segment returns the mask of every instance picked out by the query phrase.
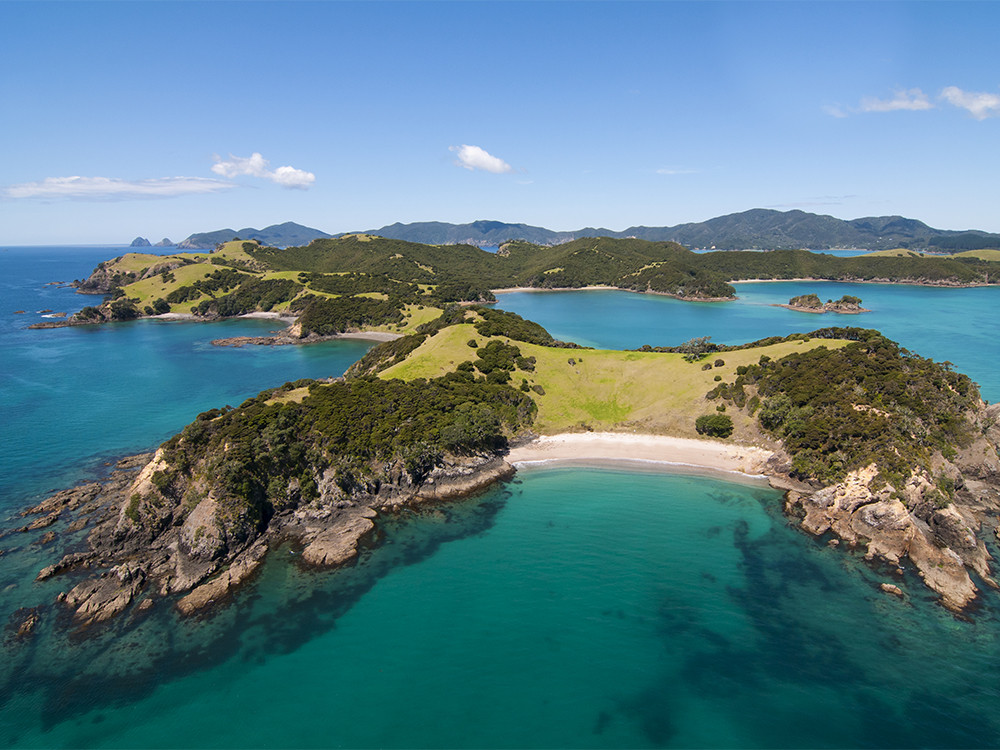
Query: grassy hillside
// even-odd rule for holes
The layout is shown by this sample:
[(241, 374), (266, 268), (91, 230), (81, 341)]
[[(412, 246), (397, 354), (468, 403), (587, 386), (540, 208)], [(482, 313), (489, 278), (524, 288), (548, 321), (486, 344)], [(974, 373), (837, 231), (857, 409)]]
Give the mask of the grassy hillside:
[[(379, 376), (386, 379), (399, 378), (407, 381), (434, 378), (456, 371), (463, 362), (475, 362), (478, 352), (495, 339), (516, 347), (524, 358), (534, 358), (533, 370), (513, 369), (511, 384), (521, 386), (526, 381), (530, 394), (539, 407), (534, 429), (547, 434), (577, 430), (629, 431), (696, 437), (695, 421), (698, 416), (716, 412), (716, 403), (706, 400), (706, 394), (721, 382), (734, 382), (738, 367), (756, 364), (763, 355), (775, 359), (820, 346), (837, 349), (848, 342), (840, 340), (788, 341), (772, 345), (720, 353), (692, 363), (679, 353), (568, 349), (529, 344), (503, 336), (486, 337), (478, 333), (471, 321), (445, 328), (430, 336), (402, 362), (382, 371)], [(734, 408), (727, 413), (734, 419), (736, 441), (753, 441), (761, 437), (752, 417)]]
[(350, 235), (339, 238), (316, 240), (305, 246), (280, 249), (248, 241), (229, 242), (215, 252), (160, 256), (132, 253), (101, 264), (80, 290), (111, 293), (113, 299), (99, 308), (88, 307), (76, 320), (92, 321), (126, 319), (168, 312), (227, 317), (257, 311), (287, 311), (313, 322), (304, 330), (327, 333), (376, 328), (407, 331), (404, 310), (425, 306), (442, 310), (454, 302), (493, 302), (492, 289), (522, 286), (536, 288), (578, 288), (603, 285), (642, 292), (667, 293), (683, 299), (729, 299), (736, 296), (731, 280), (808, 278), (850, 281), (870, 280), (953, 285), (983, 284), (1000, 275), (1000, 251), (979, 251), (958, 257), (921, 256), (906, 250), (844, 259), (795, 249), (787, 251), (695, 254), (672, 242), (650, 242), (638, 239), (584, 238), (549, 248), (522, 242), (508, 243), (496, 255), (468, 245), (445, 246), (425, 245), (367, 235)]

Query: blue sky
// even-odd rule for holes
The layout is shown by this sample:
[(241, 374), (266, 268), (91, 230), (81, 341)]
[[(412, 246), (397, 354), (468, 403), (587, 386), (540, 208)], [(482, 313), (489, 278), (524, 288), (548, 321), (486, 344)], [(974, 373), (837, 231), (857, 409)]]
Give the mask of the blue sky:
[(194, 232), (295, 221), (330, 232), (370, 229), (394, 222), (495, 219), (567, 230), (590, 226), (674, 225), (758, 207), (795, 208), (847, 218), (898, 213), (946, 229), (977, 228), (1000, 232), (1000, 44), (1000, 4), (988, 2), (766, 3), (684, 2), (364, 2), (33, 2), (0, 2), (0, 244), (121, 243), (136, 237), (181, 239)]

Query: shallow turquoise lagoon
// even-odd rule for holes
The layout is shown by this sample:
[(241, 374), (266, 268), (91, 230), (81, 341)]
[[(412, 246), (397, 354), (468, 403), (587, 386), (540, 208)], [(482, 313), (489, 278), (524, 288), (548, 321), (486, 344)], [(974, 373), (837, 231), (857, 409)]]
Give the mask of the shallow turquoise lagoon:
[[(473, 499), (394, 517), (358, 565), (332, 574), (300, 570), (294, 548), (274, 551), (260, 576), (229, 605), (202, 619), (180, 620), (166, 605), (79, 637), (63, 629), (53, 598), (69, 581), (32, 582), (52, 553), (22, 537), (0, 538), (0, 608), (5, 616), (18, 606), (43, 605), (38, 637), (16, 646), (5, 632), (0, 661), (0, 745), (20, 747), (996, 747), (998, 735), (1000, 640), (997, 594), (990, 592), (968, 621), (943, 611), (910, 573), (905, 602), (886, 596), (876, 588), (889, 575), (790, 527), (780, 512), (780, 496), (769, 489), (710, 478), (668, 475), (628, 463), (617, 469), (524, 469), (516, 480)], [(0, 432), (0, 515), (9, 516), (42, 493), (102, 473), (105, 463), (123, 454), (150, 449), (208, 408), (238, 403), (262, 389), (298, 378), (338, 375), (369, 346), (353, 340), (306, 347), (224, 349), (210, 346), (213, 338), (273, 331), (269, 320), (202, 324), (145, 321), (104, 327), (27, 331), (42, 309), (71, 312), (95, 300), (45, 283), (81, 277), (121, 248), (0, 249), (0, 404), (7, 428)], [(676, 343), (702, 334), (727, 344), (828, 325), (876, 327), (923, 355), (949, 360), (979, 381), (987, 398), (1000, 398), (992, 315), (1000, 290), (776, 283), (740, 285), (736, 303), (701, 304), (616, 292), (505, 295), (498, 304), (542, 323), (557, 337), (610, 348)], [(875, 312), (858, 317), (806, 315), (770, 306), (809, 291), (828, 299), (855, 293)]]

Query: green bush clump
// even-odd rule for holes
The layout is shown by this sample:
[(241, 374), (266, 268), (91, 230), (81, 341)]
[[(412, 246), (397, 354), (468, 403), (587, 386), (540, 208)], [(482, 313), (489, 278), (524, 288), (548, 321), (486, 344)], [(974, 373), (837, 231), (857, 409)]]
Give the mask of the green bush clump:
[(522, 357), (518, 347), (507, 344), (502, 341), (494, 339), (485, 346), (478, 349), (477, 354), (478, 359), (475, 363), (476, 368), (487, 376), (497, 370), (505, 371), (509, 374), (515, 367), (517, 360)]
[(543, 327), (536, 323), (526, 320), (517, 314), (500, 310), (485, 308), (476, 308), (476, 312), (481, 316), (481, 320), (476, 322), (475, 329), (480, 335), (488, 337), (499, 336), (504, 336), (511, 339), (544, 346), (554, 346), (558, 344)]
[(269, 311), (276, 305), (292, 300), (303, 287), (290, 279), (260, 279), (250, 276), (247, 281), (241, 284), (232, 292), (223, 296), (202, 301), (194, 309), (195, 313), (201, 315), (213, 314), (229, 317), (256, 311)]
[(728, 415), (716, 413), (697, 417), (695, 425), (697, 433), (713, 437), (725, 438), (730, 436), (734, 429), (732, 420)]
[(311, 297), (306, 300), (304, 309), (298, 319), (303, 335), (314, 333), (321, 335), (332, 335), (355, 329), (366, 328), (403, 322), (402, 311), (391, 301), (362, 297), (349, 297), (327, 298)]

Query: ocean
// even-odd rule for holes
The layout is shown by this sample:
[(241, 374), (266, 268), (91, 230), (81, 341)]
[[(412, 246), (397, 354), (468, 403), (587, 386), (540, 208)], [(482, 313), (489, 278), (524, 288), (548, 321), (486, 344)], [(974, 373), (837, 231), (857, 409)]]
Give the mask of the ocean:
[[(287, 547), (271, 552), (261, 574), (227, 605), (205, 617), (182, 620), (166, 605), (78, 636), (64, 629), (53, 600), (67, 581), (32, 582), (53, 553), (22, 535), (0, 538), (0, 601), (5, 615), (18, 607), (42, 605), (42, 621), (33, 640), (16, 644), (6, 632), (0, 664), (0, 744), (9, 747), (414, 747), (994, 747), (999, 745), (1000, 596), (988, 589), (969, 618), (957, 618), (939, 607), (910, 570), (901, 584), (908, 596), (900, 601), (877, 590), (890, 573), (800, 532), (782, 516), (780, 494), (757, 483), (674, 475), (638, 463), (611, 467), (535, 467), (473, 499), (399, 514), (355, 566), (330, 574), (301, 569)], [(99, 475), (119, 456), (153, 448), (207, 408), (233, 404), (284, 381), (340, 374), (368, 348), (365, 342), (339, 341), (301, 347), (213, 348), (212, 338), (267, 333), (273, 321), (244, 320), (213, 324), (151, 321), (55, 330), (25, 330), (46, 309), (70, 313), (96, 300), (47, 283), (81, 277), (125, 248), (85, 248), (0, 248), (0, 401), (7, 428), (0, 433), (0, 513), (11, 526), (18, 510), (52, 490)], [(874, 326), (922, 355), (949, 360), (980, 383), (985, 398), (1000, 399), (1000, 346), (989, 337), (1000, 288), (954, 290), (870, 285), (773, 283), (738, 285), (739, 302), (712, 304), (614, 292), (505, 294), (497, 304), (544, 324), (556, 337), (604, 347), (676, 344), (702, 334), (726, 344), (831, 325)], [(808, 315), (770, 306), (809, 291), (828, 299), (855, 293), (874, 312), (859, 316)]]

